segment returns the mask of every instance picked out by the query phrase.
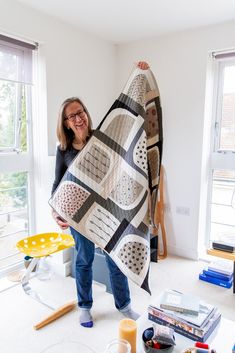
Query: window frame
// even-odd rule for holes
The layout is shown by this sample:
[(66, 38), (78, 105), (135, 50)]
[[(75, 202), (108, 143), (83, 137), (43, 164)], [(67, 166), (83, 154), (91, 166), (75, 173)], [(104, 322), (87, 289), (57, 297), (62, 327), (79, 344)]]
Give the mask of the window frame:
[[(29, 76), (27, 76), (25, 82), (17, 82), (19, 85), (18, 107), (16, 120), (15, 141), (15, 146), (12, 148), (1, 149), (0, 154), (0, 158), (1, 172), (4, 173), (27, 172), (27, 192), (28, 224), (28, 234), (32, 233), (35, 229), (35, 214), (33, 204), (34, 206), (34, 180), (33, 147), (33, 138), (32, 117), (33, 111), (32, 107), (33, 99), (34, 82), (30, 83), (28, 82)], [(19, 148), (21, 143), (21, 137), (19, 133), (19, 129), (21, 126), (21, 106), (22, 108), (21, 100), (23, 89), (25, 89), (26, 109), (26, 122), (27, 150), (23, 151)], [(37, 61), (37, 50), (36, 52), (37, 45), (23, 42), (10, 38), (6, 38), (9, 39), (9, 48), (14, 48), (18, 45), (25, 45), (26, 51), (27, 48), (32, 50), (31, 57), (31, 61), (29, 62), (29, 58), (26, 54), (25, 61), (26, 65), (31, 65), (30, 69), (33, 76), (33, 69)], [(0, 277), (23, 265), (23, 258), (21, 262), (18, 261), (12, 265), (6, 266), (0, 269)], [(2, 43), (6, 37), (0, 34), (0, 42)], [(4, 237), (11, 236), (13, 234), (8, 234)], [(5, 80), (8, 81), (15, 82), (17, 81)]]
[(225, 67), (232, 63), (235, 65), (235, 49), (232, 56), (230, 52), (227, 57), (226, 54), (221, 54), (212, 53), (211, 58), (212, 69), (211, 73), (212, 77), (211, 84), (212, 97), (211, 102), (211, 128), (210, 149), (208, 175), (207, 204), (207, 219), (205, 240), (207, 247), (211, 247), (210, 246), (212, 240), (211, 231), (211, 222), (213, 178), (213, 172), (216, 170), (235, 170), (235, 151), (231, 150), (224, 150), (219, 148), (220, 144), (220, 134), (222, 122), (222, 114), (223, 92), (223, 72)]
[(214, 71), (215, 78), (214, 83), (214, 94), (213, 105), (215, 108), (215, 120), (214, 127), (215, 129), (213, 141), (214, 141), (214, 145), (213, 152), (229, 154), (230, 153), (235, 153), (235, 150), (226, 150), (220, 149), (220, 134), (222, 122), (222, 116), (223, 94), (223, 87), (224, 79), (223, 81), (224, 75), (223, 77), (225, 67), (230, 66), (235, 66), (235, 57), (233, 58), (229, 57), (229, 58), (218, 59), (214, 59), (215, 70)]

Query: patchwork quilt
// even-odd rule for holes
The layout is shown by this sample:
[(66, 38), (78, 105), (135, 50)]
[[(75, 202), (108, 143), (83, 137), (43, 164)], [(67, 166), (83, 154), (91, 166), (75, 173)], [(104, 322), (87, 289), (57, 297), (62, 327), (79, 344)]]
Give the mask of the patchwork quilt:
[(53, 209), (75, 229), (108, 253), (123, 273), (141, 287), (150, 293), (148, 276), (150, 260), (150, 238), (149, 225), (154, 223), (153, 215), (157, 199), (162, 151), (162, 116), (159, 93), (156, 81), (150, 69), (144, 70), (136, 68), (131, 74), (123, 90), (87, 143), (71, 164), (49, 202)]

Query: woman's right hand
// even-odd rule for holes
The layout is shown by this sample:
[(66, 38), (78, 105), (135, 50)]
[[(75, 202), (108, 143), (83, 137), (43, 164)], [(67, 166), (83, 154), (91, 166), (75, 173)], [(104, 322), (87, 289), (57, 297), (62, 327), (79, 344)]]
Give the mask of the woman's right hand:
[(139, 61), (136, 65), (137, 67), (143, 70), (146, 70), (150, 68), (149, 64), (147, 62), (143, 61)]
[(59, 227), (63, 230), (67, 229), (69, 226), (69, 225), (66, 221), (61, 218), (57, 212), (53, 210), (52, 213), (52, 215)]

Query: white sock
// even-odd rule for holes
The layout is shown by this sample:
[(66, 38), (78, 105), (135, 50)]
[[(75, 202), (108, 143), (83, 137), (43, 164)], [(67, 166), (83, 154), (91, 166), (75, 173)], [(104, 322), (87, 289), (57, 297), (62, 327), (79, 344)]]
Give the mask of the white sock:
[(124, 316), (133, 320), (137, 320), (140, 316), (139, 314), (132, 310), (131, 305), (132, 304), (128, 304), (126, 307), (120, 310), (119, 310)]
[(89, 327), (87, 328), (93, 327), (93, 321), (90, 311), (90, 309), (84, 308), (80, 308), (80, 315), (79, 319), (80, 323), (83, 327)]

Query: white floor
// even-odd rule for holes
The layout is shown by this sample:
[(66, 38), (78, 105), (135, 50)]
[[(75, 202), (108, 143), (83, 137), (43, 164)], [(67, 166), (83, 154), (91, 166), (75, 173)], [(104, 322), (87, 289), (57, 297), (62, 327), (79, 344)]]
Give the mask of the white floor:
[[(112, 296), (105, 291), (105, 286), (94, 282), (93, 288), (94, 296), (93, 317), (96, 325), (91, 329), (87, 329), (80, 326), (78, 320), (78, 313), (77, 309), (60, 318), (56, 321), (37, 331), (32, 326), (48, 315), (51, 311), (46, 307), (25, 295), (20, 285), (15, 286), (0, 293), (0, 353), (40, 353), (47, 347), (62, 340), (69, 340), (81, 342), (89, 346), (97, 353), (103, 353), (107, 343), (118, 335), (118, 325), (123, 316), (115, 309)], [(164, 289), (170, 288), (200, 296), (204, 300), (217, 306), (224, 317), (234, 321), (235, 315), (235, 295), (231, 289), (227, 289), (204, 282), (198, 280), (198, 275), (201, 269), (205, 267), (205, 263), (170, 256), (166, 259), (151, 264), (150, 280), (152, 292), (152, 297), (130, 282), (133, 308), (141, 314), (147, 311), (148, 302), (154, 302), (154, 298)], [(45, 291), (47, 296), (58, 307), (76, 298), (74, 279), (69, 277), (65, 278), (56, 276), (49, 282), (39, 282), (41, 289)], [(80, 349), (77, 353), (84, 353)], [(62, 352), (66, 353), (74, 353), (76, 352)]]

